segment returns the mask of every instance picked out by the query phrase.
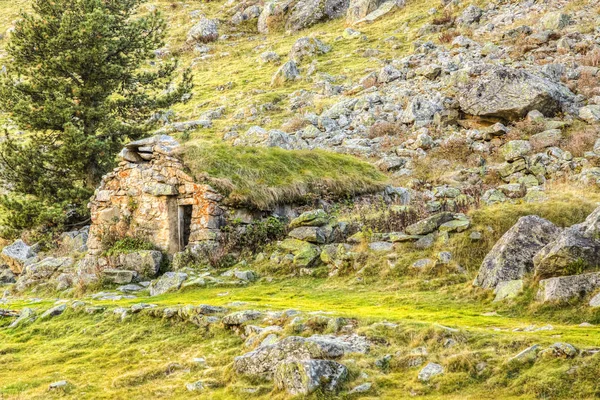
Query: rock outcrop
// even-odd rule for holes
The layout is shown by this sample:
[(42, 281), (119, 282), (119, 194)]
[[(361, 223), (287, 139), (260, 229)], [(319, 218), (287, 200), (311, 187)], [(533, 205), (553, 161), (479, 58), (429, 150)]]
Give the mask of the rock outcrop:
[(566, 87), (526, 71), (503, 67), (487, 66), (479, 70), (470, 71), (470, 75), (464, 83), (459, 86), (458, 99), (461, 108), (465, 113), (477, 116), (498, 117), (513, 120), (524, 117), (530, 111), (537, 110), (546, 116), (551, 116), (572, 106), (574, 101), (574, 94)]
[(495, 288), (501, 282), (521, 279), (526, 274), (534, 270), (533, 258), (537, 252), (557, 237), (562, 230), (550, 222), (537, 216), (527, 216), (519, 219), (515, 225), (510, 229), (503, 236), (494, 246), (485, 258), (473, 285), (489, 289)]

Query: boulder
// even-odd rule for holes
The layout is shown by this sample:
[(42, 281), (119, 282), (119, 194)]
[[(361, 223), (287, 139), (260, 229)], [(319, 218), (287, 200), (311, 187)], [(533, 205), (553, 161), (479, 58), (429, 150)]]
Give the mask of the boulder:
[(3, 260), (15, 274), (21, 273), (26, 264), (35, 258), (36, 252), (34, 248), (28, 245), (20, 239), (10, 245), (5, 247), (0, 254)]
[(567, 14), (557, 11), (555, 12), (549, 12), (544, 15), (540, 20), (540, 25), (546, 29), (551, 30), (560, 30), (568, 26), (571, 22), (571, 17)]
[(579, 109), (579, 117), (587, 122), (591, 124), (594, 123), (600, 122), (600, 105), (589, 105)]
[(320, 22), (341, 17), (346, 13), (350, 0), (298, 0), (291, 10), (285, 25), (286, 30), (293, 32), (299, 31), (314, 25)]
[(44, 312), (40, 317), (41, 320), (43, 320), (51, 318), (62, 314), (66, 309), (66, 304), (62, 304), (51, 308)]
[(161, 295), (170, 291), (177, 290), (181, 287), (182, 283), (189, 277), (186, 273), (176, 272), (167, 272), (158, 279), (152, 282), (150, 286), (150, 296), (156, 296)]
[(572, 275), (600, 265), (600, 241), (588, 238), (584, 236), (582, 226), (577, 225), (567, 229), (555, 240), (549, 243), (536, 254), (533, 260), (536, 279), (544, 279), (557, 276)]
[(426, 125), (432, 121), (436, 113), (440, 112), (444, 109), (441, 104), (435, 100), (422, 96), (417, 95), (411, 98), (406, 108), (402, 113), (400, 118), (401, 122), (407, 124), (414, 123), (418, 125)]
[(365, 16), (365, 17), (355, 21), (354, 24), (372, 23), (391, 12), (393, 10), (397, 8), (397, 7), (401, 7), (405, 4), (405, 0), (390, 0), (382, 2), (379, 7)]
[(218, 20), (210, 19), (204, 17), (190, 29), (187, 35), (187, 43), (191, 44), (200, 43), (207, 43), (212, 42), (217, 40), (219, 36), (218, 29)]
[(379, 6), (385, 2), (385, 0), (350, 0), (349, 7), (347, 11), (346, 17), (346, 21), (348, 24), (352, 24), (360, 20), (364, 19), (367, 15), (376, 10)]
[(557, 277), (541, 280), (539, 283), (539, 288), (537, 294), (537, 299), (542, 302), (561, 302), (583, 297), (599, 288), (600, 288), (600, 272), (594, 272), (585, 274)]
[(600, 307), (600, 293), (599, 293), (592, 297), (592, 298), (589, 303), (589, 306), (593, 308), (595, 308)]
[(323, 209), (318, 209), (305, 212), (290, 222), (290, 228), (294, 228), (302, 226), (315, 226), (319, 227), (325, 225), (329, 222), (329, 216)]
[(485, 258), (473, 285), (488, 289), (495, 288), (501, 282), (521, 279), (527, 273), (533, 270), (533, 258), (536, 253), (560, 234), (561, 230), (550, 222), (537, 216), (532, 215), (520, 218), (514, 226), (510, 228), (494, 246)]
[(298, 63), (300, 63), (304, 60), (320, 55), (328, 53), (332, 48), (316, 38), (304, 37), (297, 40), (292, 47), (289, 55), (290, 59)]
[(224, 325), (229, 326), (238, 326), (250, 321), (256, 320), (263, 316), (260, 311), (252, 310), (243, 310), (245, 311), (240, 311), (229, 314), (224, 317), (222, 321)]
[(348, 370), (344, 365), (330, 360), (305, 360), (301, 361), (288, 361), (280, 363), (277, 368), (274, 379), (276, 388), (285, 389), (290, 395), (308, 395), (314, 392), (318, 389), (325, 391), (337, 391), (348, 376)]
[(258, 19), (257, 28), (260, 33), (265, 34), (269, 33), (273, 28), (275, 26), (282, 25), (284, 21), (285, 13), (289, 12), (289, 7), (292, 2), (291, 0), (286, 0), (284, 1), (273, 1), (266, 3)]
[(457, 19), (458, 24), (468, 25), (476, 23), (480, 20), (483, 14), (483, 10), (475, 5), (470, 5), (465, 9)]
[(574, 95), (568, 88), (563, 85), (538, 76), (524, 70), (518, 70), (506, 67), (494, 66), (487, 66), (472, 72), (476, 76), (471, 76), (458, 86), (458, 99), (461, 109), (467, 114), (478, 116), (497, 117), (512, 120), (519, 119), (527, 115), (529, 111), (538, 110), (546, 116), (551, 116), (561, 111), (566, 111), (574, 103)]
[(561, 129), (550, 129), (531, 136), (530, 141), (534, 148), (539, 149), (558, 146), (563, 138)]
[(303, 142), (297, 138), (282, 131), (276, 130), (272, 130), (268, 131), (258, 126), (252, 126), (232, 143), (236, 146), (249, 146), (254, 147), (258, 146), (265, 147), (278, 147), (288, 150), (304, 148)]
[(441, 212), (419, 221), (409, 226), (405, 230), (405, 232), (410, 235), (426, 235), (433, 232), (438, 229), (441, 225), (454, 219), (454, 214), (449, 212)]
[(287, 337), (273, 344), (259, 347), (253, 351), (235, 358), (233, 366), (235, 372), (239, 374), (269, 379), (273, 379), (280, 363), (291, 361), (306, 361), (314, 359), (337, 359), (348, 353), (364, 353), (368, 351), (369, 347), (365, 339), (355, 335), (342, 337), (315, 335), (308, 338), (293, 336)]
[(541, 350), (538, 344), (532, 346), (525, 349), (509, 359), (509, 362), (525, 363), (533, 361), (537, 358), (537, 353)]
[(114, 264), (120, 268), (125, 270), (134, 271), (141, 277), (148, 278), (152, 278), (156, 277), (159, 271), (163, 257), (161, 252), (156, 250), (140, 250), (137, 251), (121, 254), (116, 257)]
[(29, 324), (35, 321), (36, 317), (36, 313), (33, 309), (29, 308), (23, 308), (20, 313), (18, 318), (9, 325), (9, 328), (15, 328)]
[(321, 227), (307, 226), (302, 226), (296, 228), (289, 232), (289, 236), (296, 239), (306, 241), (311, 243), (320, 244), (325, 244), (328, 240), (326, 233)]
[(271, 82), (271, 86), (275, 86), (284, 84), (286, 82), (297, 80), (300, 76), (300, 72), (297, 65), (295, 61), (291, 60), (281, 66), (276, 72), (273, 76)]
[(556, 238), (537, 253), (534, 258), (535, 274), (538, 279), (542, 279), (557, 276), (574, 275), (596, 267), (600, 264), (600, 206), (590, 214), (583, 223), (571, 227), (565, 230)]
[(441, 365), (434, 363), (430, 362), (420, 371), (418, 375), (418, 379), (423, 382), (426, 382), (430, 380), (434, 377), (440, 375), (444, 373), (444, 369)]
[(506, 143), (501, 149), (503, 157), (507, 162), (511, 162), (523, 157), (529, 153), (532, 149), (531, 144), (526, 140), (513, 140)]
[(543, 352), (556, 358), (563, 358), (563, 359), (575, 357), (578, 353), (578, 350), (572, 344), (562, 342), (558, 342), (553, 344), (546, 350)]
[(102, 275), (105, 281), (116, 284), (130, 284), (133, 280), (137, 278), (137, 272), (119, 269), (113, 269), (109, 268), (102, 271)]

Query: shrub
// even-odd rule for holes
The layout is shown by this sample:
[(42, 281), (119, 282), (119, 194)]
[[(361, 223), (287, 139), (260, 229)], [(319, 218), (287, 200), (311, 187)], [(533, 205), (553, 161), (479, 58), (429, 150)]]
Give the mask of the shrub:
[(110, 246), (104, 253), (107, 256), (113, 256), (121, 254), (125, 254), (137, 251), (144, 250), (156, 250), (156, 247), (146, 239), (139, 237), (126, 237), (119, 239), (115, 240)]
[(561, 147), (565, 150), (569, 151), (574, 157), (581, 157), (586, 151), (590, 151), (592, 150), (599, 133), (597, 128), (587, 125), (581, 126), (577, 123), (567, 134)]
[(459, 34), (456, 30), (448, 30), (439, 34), (438, 38), (440, 42), (440, 43), (447, 44), (451, 43)]
[(386, 121), (376, 121), (369, 129), (369, 138), (373, 139), (374, 138), (385, 136), (391, 136), (398, 135), (402, 133), (401, 126), (398, 124), (391, 123)]
[(584, 57), (582, 58), (581, 63), (582, 65), (596, 67), (600, 67), (600, 49), (596, 48), (593, 49), (588, 51)]
[(304, 128), (308, 125), (308, 121), (304, 118), (300, 116), (294, 116), (283, 123), (282, 127), (281, 127), (284, 132), (289, 133), (293, 133), (299, 130)]

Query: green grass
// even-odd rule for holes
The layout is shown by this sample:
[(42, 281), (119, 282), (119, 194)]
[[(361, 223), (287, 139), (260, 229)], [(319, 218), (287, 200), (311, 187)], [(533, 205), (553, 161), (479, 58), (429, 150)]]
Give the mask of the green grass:
[[(352, 371), (348, 389), (364, 381), (374, 382), (376, 390), (370, 398), (406, 398), (414, 391), (430, 399), (532, 398), (592, 398), (598, 389), (594, 376), (600, 371), (599, 357), (565, 360), (543, 359), (532, 365), (508, 365), (507, 359), (533, 343), (547, 346), (557, 341), (569, 342), (580, 348), (595, 347), (600, 339), (600, 327), (582, 328), (576, 326), (584, 316), (570, 324), (557, 322), (546, 315), (531, 315), (525, 310), (504, 311), (485, 300), (475, 301), (466, 285), (455, 285), (439, 291), (407, 290), (396, 284), (361, 285), (340, 279), (326, 280), (304, 278), (263, 283), (243, 288), (218, 288), (196, 289), (150, 298), (113, 302), (92, 302), (96, 305), (127, 306), (137, 302), (149, 302), (164, 306), (191, 304), (223, 305), (235, 301), (244, 302), (243, 309), (282, 310), (292, 308), (306, 312), (325, 311), (327, 316), (342, 316), (359, 319), (359, 332), (379, 342), (368, 355), (352, 355), (342, 360)], [(190, 324), (164, 320), (144, 314), (135, 314), (122, 322), (110, 312), (103, 315), (89, 315), (69, 310), (59, 317), (14, 330), (0, 329), (0, 394), (8, 398), (58, 398), (97, 399), (186, 398), (203, 396), (185, 391), (185, 384), (199, 380), (212, 382), (215, 386), (201, 398), (222, 399), (253, 398), (289, 398), (282, 392), (272, 392), (269, 383), (260, 383), (258, 392), (250, 396), (242, 390), (256, 384), (234, 375), (229, 367), (234, 357), (246, 352), (239, 337), (217, 326), (206, 331)], [(419, 369), (406, 366), (410, 350), (424, 345), (430, 353), (426, 360), (442, 363), (448, 372), (431, 384), (421, 384), (416, 378)], [(48, 383), (67, 379), (73, 385), (64, 393), (47, 392)], [(512, 330), (532, 325), (543, 326), (551, 322), (554, 327), (553, 331), (517, 332)], [(394, 354), (388, 370), (380, 371), (373, 362), (386, 354)], [(209, 368), (205, 370), (191, 363), (194, 357), (206, 357)], [(397, 329), (370, 326), (382, 320), (398, 323)], [(476, 373), (474, 366), (482, 361), (489, 365), (483, 374)], [(456, 341), (455, 347), (446, 348), (443, 344), (448, 337)], [(572, 366), (579, 366), (576, 374), (565, 374)], [(357, 377), (360, 370), (370, 376), (365, 380)], [(499, 316), (483, 315), (494, 310), (499, 310)], [(49, 307), (49, 303), (35, 305), (43, 310)], [(449, 332), (444, 326), (458, 328), (458, 332)]]
[(318, 150), (289, 151), (278, 148), (236, 147), (203, 141), (187, 144), (182, 156), (185, 164), (192, 172), (198, 180), (207, 179), (219, 192), (226, 193), (230, 203), (250, 205), (260, 209), (267, 209), (275, 205), (301, 202), (318, 197), (332, 195), (336, 197), (349, 197), (382, 189), (386, 181), (385, 176), (378, 172), (373, 166), (354, 157)]

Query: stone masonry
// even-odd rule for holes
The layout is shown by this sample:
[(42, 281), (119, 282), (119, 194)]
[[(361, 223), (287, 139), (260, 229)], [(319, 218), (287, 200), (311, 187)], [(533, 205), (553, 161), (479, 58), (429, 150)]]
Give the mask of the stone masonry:
[(161, 135), (130, 143), (120, 153), (121, 162), (112, 172), (104, 176), (89, 205), (92, 219), (88, 243), (90, 255), (99, 255), (103, 249), (102, 242), (104, 238), (140, 237), (152, 242), (158, 249), (172, 254), (182, 250), (186, 245), (217, 240), (219, 229), (224, 222), (224, 209), (218, 204), (223, 198), (208, 185), (196, 183), (185, 171), (184, 166), (176, 156), (180, 146), (171, 136)]

